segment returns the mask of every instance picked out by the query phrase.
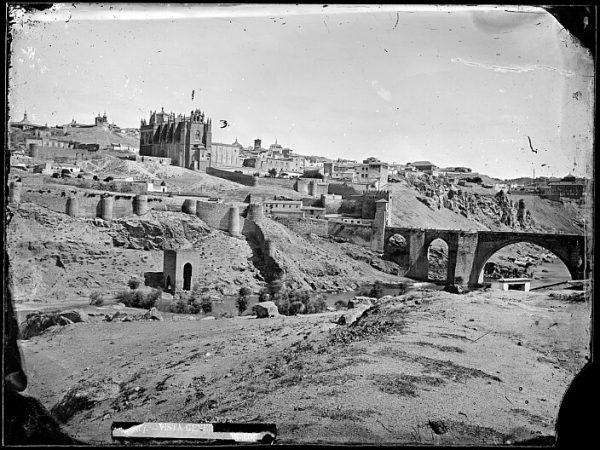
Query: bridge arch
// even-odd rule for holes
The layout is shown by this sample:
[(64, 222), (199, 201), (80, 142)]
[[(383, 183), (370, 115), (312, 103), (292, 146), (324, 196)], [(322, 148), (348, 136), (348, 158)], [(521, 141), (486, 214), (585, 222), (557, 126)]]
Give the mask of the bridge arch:
[(427, 281), (448, 281), (449, 277), (449, 259), (448, 261), (450, 245), (446, 240), (441, 237), (436, 237), (425, 242), (424, 248), (424, 252), (427, 262)]
[(583, 278), (583, 270), (585, 263), (584, 243), (583, 237), (575, 236), (565, 236), (562, 240), (560, 235), (541, 236), (533, 234), (519, 233), (504, 234), (498, 233), (481, 233), (480, 231), (478, 246), (470, 275), (469, 284), (478, 284), (481, 282), (485, 265), (492, 256), (505, 247), (519, 243), (529, 243), (543, 248), (558, 257), (566, 267), (572, 279), (579, 279)]

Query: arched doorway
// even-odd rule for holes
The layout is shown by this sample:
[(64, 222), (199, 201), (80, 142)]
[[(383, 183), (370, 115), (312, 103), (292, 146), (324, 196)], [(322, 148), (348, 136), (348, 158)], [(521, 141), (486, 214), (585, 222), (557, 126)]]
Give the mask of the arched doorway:
[(485, 262), (478, 278), (480, 284), (490, 283), (499, 278), (530, 278), (532, 289), (564, 282), (572, 280), (571, 273), (563, 261), (555, 254), (546, 248), (527, 242), (522, 242), (507, 245), (495, 252)]
[(436, 282), (446, 281), (448, 272), (448, 245), (442, 238), (437, 238), (430, 243), (427, 250), (428, 270), (428, 280)]
[(191, 290), (192, 270), (192, 266), (189, 262), (184, 265), (183, 272), (183, 290), (187, 291)]

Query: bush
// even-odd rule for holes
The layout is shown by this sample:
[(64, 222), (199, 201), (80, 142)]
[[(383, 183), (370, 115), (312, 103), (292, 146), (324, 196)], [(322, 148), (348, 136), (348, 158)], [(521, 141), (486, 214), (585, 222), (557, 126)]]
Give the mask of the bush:
[(126, 306), (132, 306), (133, 304), (134, 295), (134, 291), (128, 290), (124, 291), (122, 291), (116, 294), (115, 298)]
[(153, 289), (149, 292), (144, 292), (140, 290), (135, 290), (121, 291), (116, 295), (116, 299), (118, 300), (126, 306), (131, 307), (147, 309), (150, 309), (155, 306), (157, 301), (161, 298), (162, 291), (157, 289)]
[(383, 288), (383, 283), (380, 281), (376, 281), (373, 285), (373, 286), (369, 293), (369, 296), (378, 299), (384, 296)]
[(211, 312), (213, 308), (213, 304), (212, 299), (208, 296), (203, 296), (201, 300), (201, 308), (204, 313), (207, 314)]
[(347, 309), (348, 302), (340, 299), (335, 302), (334, 307), (338, 310), (343, 309)]
[(104, 303), (104, 299), (101, 293), (97, 292), (93, 292), (89, 295), (90, 305), (96, 306), (100, 306)]
[(297, 301), (295, 301), (290, 303), (288, 310), (288, 314), (290, 315), (303, 314), (306, 312), (306, 307), (303, 302)]
[(170, 305), (170, 311), (173, 313), (184, 313), (185, 309), (188, 305), (188, 304), (187, 300), (180, 298)]
[(327, 307), (327, 303), (322, 295), (317, 295), (317, 296), (313, 298), (309, 301), (306, 309), (308, 314), (320, 313), (321, 312), (325, 311)]
[(141, 282), (137, 278), (133, 277), (128, 281), (128, 285), (130, 289), (135, 290), (140, 286)]
[(269, 292), (267, 288), (262, 288), (259, 292), (259, 296), (258, 301), (261, 302), (268, 301), (270, 298)]
[(242, 287), (239, 291), (237, 301), (236, 299), (236, 304), (238, 311), (240, 315), (247, 309), (248, 305), (248, 297), (251, 293), (250, 289), (246, 287)]

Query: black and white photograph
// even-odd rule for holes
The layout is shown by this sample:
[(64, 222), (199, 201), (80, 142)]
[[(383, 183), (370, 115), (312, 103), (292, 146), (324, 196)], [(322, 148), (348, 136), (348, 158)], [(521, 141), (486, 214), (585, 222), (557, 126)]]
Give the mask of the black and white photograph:
[(128, 446), (233, 445), (560, 446), (585, 443), (596, 430), (583, 405), (591, 402), (593, 307), (596, 6), (322, 4), (94, 3), (9, 2), (6, 6), (3, 413), (3, 445)]

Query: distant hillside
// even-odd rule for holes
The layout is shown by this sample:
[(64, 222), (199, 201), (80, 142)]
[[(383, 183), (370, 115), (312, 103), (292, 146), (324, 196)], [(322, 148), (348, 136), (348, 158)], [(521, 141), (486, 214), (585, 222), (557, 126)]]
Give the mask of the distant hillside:
[[(95, 143), (103, 147), (109, 146), (111, 144), (123, 144), (134, 148), (139, 149), (139, 138), (130, 134), (116, 132), (99, 128), (80, 128), (78, 129), (71, 129), (65, 133), (61, 133), (65, 138), (82, 143)], [(52, 130), (54, 133), (62, 130)]]

